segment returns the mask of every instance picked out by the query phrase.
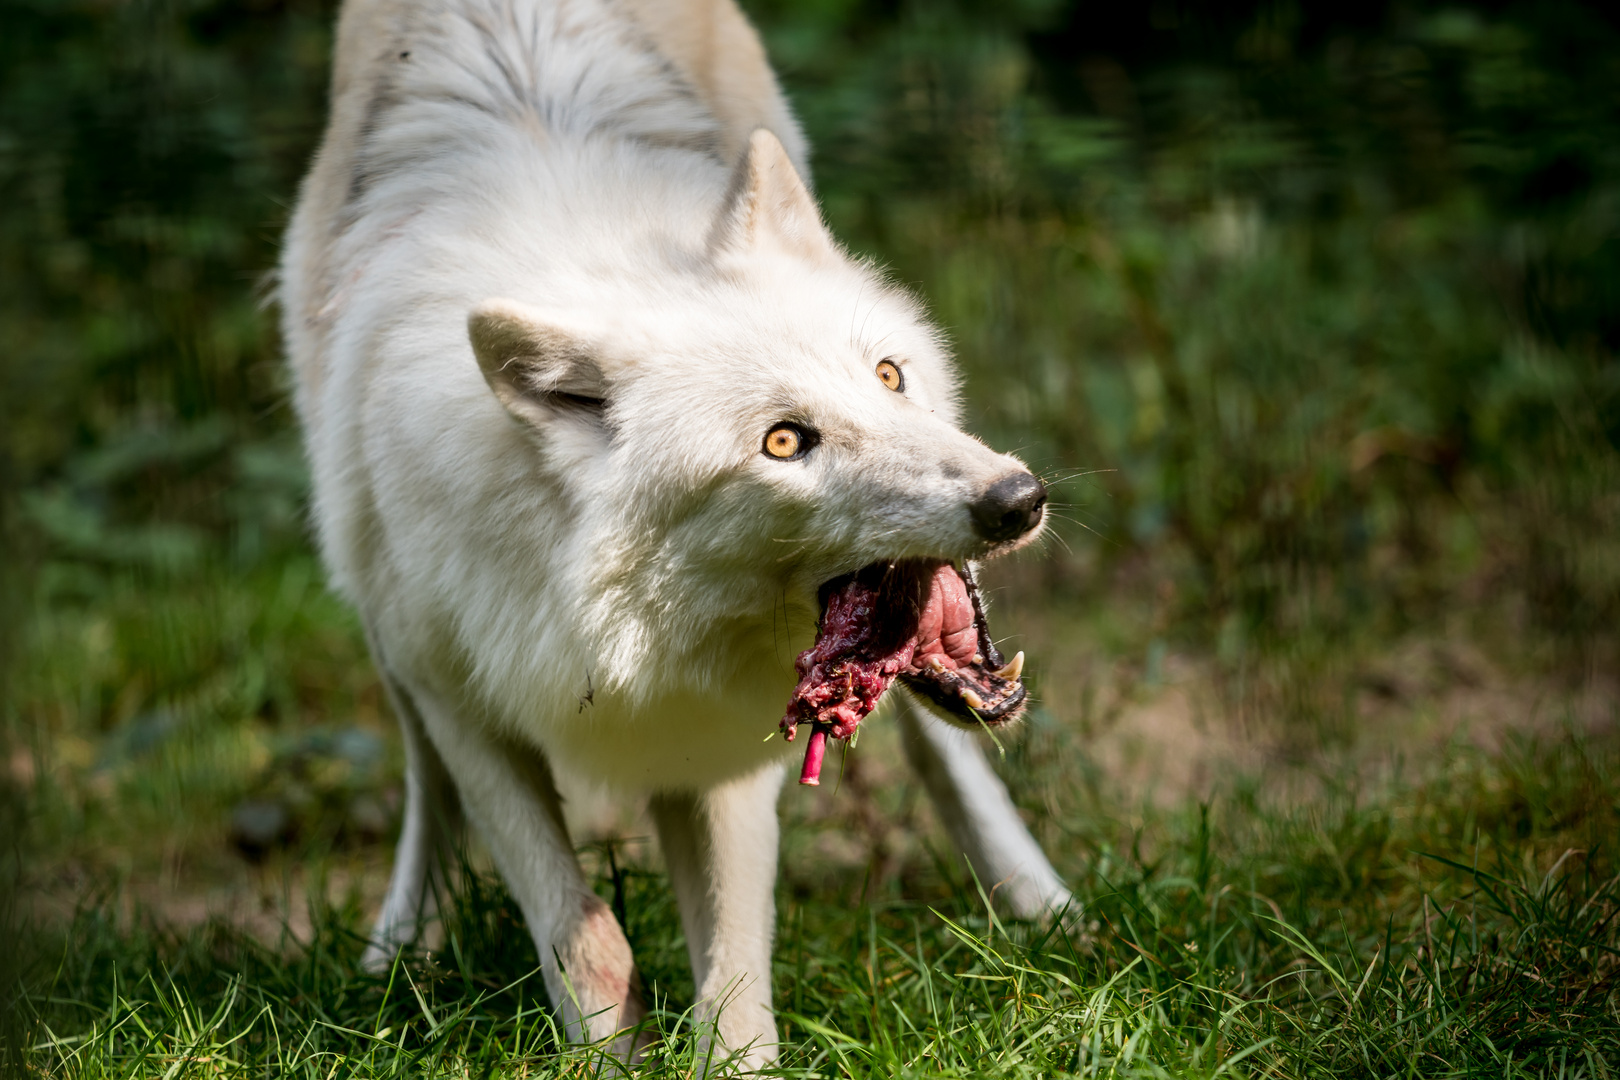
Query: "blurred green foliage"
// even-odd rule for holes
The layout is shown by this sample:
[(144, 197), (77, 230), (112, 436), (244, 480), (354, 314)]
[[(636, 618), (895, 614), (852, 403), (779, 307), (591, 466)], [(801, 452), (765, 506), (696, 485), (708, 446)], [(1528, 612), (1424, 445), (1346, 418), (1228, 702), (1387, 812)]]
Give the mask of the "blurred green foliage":
[[(818, 185), (840, 234), (920, 286), (960, 346), (974, 422), (1056, 478), (1078, 524), (1049, 575), (1082, 594), (1145, 560), (1174, 589), (1181, 630), (1238, 656), (1248, 643), (1401, 629), (1481, 597), (1522, 601), (1507, 617), (1573, 643), (1589, 663), (1593, 636), (1620, 614), (1616, 446), (1620, 431), (1620, 35), (1613, 20), (1577, 3), (1510, 6), (1236, 4), (1197, 10), (1167, 2), (1109, 14), (1072, 0), (1003, 3), (762, 0), (750, 6), (817, 148)], [(288, 207), (321, 123), (332, 7), (316, 0), (5, 0), (0, 6), (0, 387), (13, 548), (47, 572), (29, 585), (47, 601), (98, 596), (108, 572), (170, 575), (286, 557), (302, 545), (303, 477), (265, 288)]]
[(322, 4), (87, 3), (7, 0), (0, 12), (0, 344), (6, 451), (24, 519), (55, 564), (183, 568), (224, 546), (249, 559), (298, 532), (301, 479), (262, 282), (272, 266), (284, 217), (322, 115), (331, 11)]
[(1250, 638), (1270, 645), (1367, 629), (1391, 633), (1511, 593), (1515, 625), (1562, 639), (1589, 663), (1594, 639), (1620, 612), (1620, 554), (1607, 540), (1619, 522), (1620, 365), (1620, 80), (1615, 23), (1577, 4), (1514, 7), (1230, 5), (1203, 13), (1168, 4), (1111, 16), (1081, 4), (905, 5), (885, 20), (846, 5), (778, 4), (764, 19), (773, 51), (817, 141), (822, 190), (843, 233), (918, 283), (958, 339), (978, 425), (1056, 475), (1106, 469), (1065, 490), (1104, 563), (1150, 557), (1177, 588), (1183, 628), (1234, 653)]
[[(1355, 706), (1340, 687), (1359, 646), (1418, 630), (1482, 632), (1538, 664), (1612, 668), (1620, 569), (1620, 31), (1581, 5), (1304, 7), (1250, 3), (1197, 12), (1171, 4), (1106, 15), (1074, 0), (1003, 3), (760, 0), (749, 5), (816, 147), (817, 184), (837, 232), (920, 288), (958, 344), (972, 423), (998, 445), (1016, 448), (1054, 482), (1063, 523), (1032, 575), (1057, 612), (1137, 605), (1150, 613), (1125, 647), (1162, 658), (1166, 636), (1209, 652), (1283, 721), (1331, 720)], [(278, 785), (274, 764), (299, 726), (337, 730), (378, 709), (354, 618), (320, 590), (302, 520), (307, 485), (266, 291), (282, 227), (323, 118), (332, 7), (316, 0), (0, 0), (0, 417), (8, 611), (23, 614), (3, 724), (63, 788), (40, 838), (130, 840), (175, 815), (214, 822), (220, 806)], [(162, 769), (116, 750), (154, 740), (165, 743)], [(344, 780), (310, 804), (351, 798)]]

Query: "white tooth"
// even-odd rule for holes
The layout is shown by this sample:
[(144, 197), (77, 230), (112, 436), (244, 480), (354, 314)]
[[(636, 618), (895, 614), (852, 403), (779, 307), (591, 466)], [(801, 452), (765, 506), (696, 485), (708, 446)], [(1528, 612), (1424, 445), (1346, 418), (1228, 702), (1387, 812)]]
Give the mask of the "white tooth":
[(961, 696), (964, 702), (971, 708), (975, 710), (982, 710), (984, 707), (984, 702), (978, 694), (970, 689), (962, 689)]
[(1011, 681), (1016, 681), (1020, 678), (1024, 662), (1024, 651), (1019, 651), (1011, 661), (1001, 669), (992, 673), (997, 677)]
[(983, 655), (975, 651), (971, 661), (973, 665), (981, 665), (984, 661)]
[(942, 673), (945, 669), (945, 665), (942, 657), (936, 654), (930, 657), (928, 661), (928, 666), (936, 673)]

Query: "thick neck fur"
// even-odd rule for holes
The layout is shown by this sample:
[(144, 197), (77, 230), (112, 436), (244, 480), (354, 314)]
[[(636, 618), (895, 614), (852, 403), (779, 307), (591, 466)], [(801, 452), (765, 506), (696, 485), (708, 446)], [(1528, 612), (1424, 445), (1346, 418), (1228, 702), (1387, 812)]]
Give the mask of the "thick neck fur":
[(661, 55), (637, 24), (609, 0), (456, 0), (442, 4), (420, 4), (409, 10), (389, 51), (395, 55), (367, 110), (365, 140), (352, 181), (351, 197), (363, 197), (374, 184), (404, 172), (431, 184), (438, 163), (453, 177), (466, 175), (458, 156), (507, 147), (515, 140), (528, 139), (540, 144), (605, 139), (695, 151), (718, 159), (722, 138), (719, 122), (668, 59)]
[[(368, 55), (369, 83), (339, 66), (339, 108), (361, 106), (347, 147), (330, 135), (290, 237), (283, 288), (284, 313), (316, 483), (316, 515), (327, 564), (391, 656), (503, 723), (552, 733), (678, 711), (728, 709), (766, 732), (793, 682), (792, 653), (811, 644), (819, 583), (880, 558), (969, 558), (978, 548), (964, 507), (970, 494), (1017, 465), (957, 430), (954, 375), (937, 336), (910, 298), (835, 246), (789, 160), (798, 133), (770, 87), (785, 140), (736, 134), (619, 6), (641, 0), (457, 0), (409, 7)], [(501, 401), (469, 345), (469, 315), (493, 301), (588, 360), (583, 385), (603, 387), (599, 410)], [(820, 432), (820, 446), (804, 461), (772, 461), (760, 452), (764, 433), (786, 419)], [(905, 393), (885, 388), (873, 371), (885, 359), (905, 370)], [(334, 191), (329, 221), (315, 215), (322, 191)], [(741, 167), (724, 150), (752, 145)]]
[[(499, 413), (466, 353), (465, 314), (490, 296), (517, 296), (555, 310), (613, 319), (618, 300), (632, 295), (648, 306), (685, 301), (668, 283), (696, 270), (730, 176), (719, 122), (675, 68), (611, 0), (458, 0), (410, 8), (386, 47), (392, 57), (368, 104), (349, 182), (348, 227), (337, 249), (337, 278), (346, 282), (335, 345), (354, 359), (333, 364), (323, 401), (393, 400), (398, 423), (362, 448), (359, 427), (348, 429), (349, 473), (397, 436), (397, 453), (371, 463), (369, 486), (432, 502), (416, 519), (422, 535), (379, 545), (352, 530), (401, 531), (414, 523), (358, 518), (335, 491), (321, 522), (340, 584), (365, 609), (388, 608), (420, 592), (409, 580), (425, 576), (438, 584), (442, 603), (371, 620), (382, 625), (418, 625), (423, 637), (405, 649), (439, 651), (438, 664), (464, 670), (503, 706), (552, 696), (570, 707), (586, 682), (638, 698), (657, 694), (681, 668), (707, 690), (726, 675), (711, 662), (679, 663), (711, 630), (725, 634), (718, 612), (660, 612), (661, 582), (694, 556), (658, 550), (671, 544), (658, 517), (680, 513), (679, 500), (621, 499), (592, 487), (612, 482), (592, 433), (560, 430), (539, 441)], [(449, 482), (466, 457), (483, 458), (482, 485)], [(436, 383), (426, 399), (395, 383), (408, 377)], [(531, 466), (535, 454), (570, 481), (559, 485)], [(650, 672), (649, 659), (666, 652), (671, 670)], [(799, 610), (794, 631), (806, 637), (808, 612)], [(457, 535), (433, 526), (444, 518), (460, 524)], [(316, 400), (306, 410), (312, 420), (328, 411)], [(461, 649), (443, 638), (453, 628)]]

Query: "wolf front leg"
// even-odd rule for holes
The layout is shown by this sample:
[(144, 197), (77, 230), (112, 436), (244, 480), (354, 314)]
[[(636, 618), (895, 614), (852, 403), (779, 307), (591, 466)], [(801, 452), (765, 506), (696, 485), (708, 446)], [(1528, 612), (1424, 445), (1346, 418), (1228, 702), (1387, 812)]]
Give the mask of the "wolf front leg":
[(922, 780), (958, 851), (964, 853), (983, 887), (1003, 899), (1012, 914), (1022, 918), (1040, 918), (1066, 912), (1074, 901), (1071, 893), (1058, 876), (1019, 817), (1004, 784), (991, 768), (973, 734), (938, 719), (909, 694), (902, 694), (899, 712), (904, 750), (911, 765)]
[[(436, 915), (453, 842), (461, 827), (460, 805), (452, 779), (426, 733), (411, 698), (383, 668), (383, 681), (401, 730), (406, 758), (405, 799), (402, 827), (386, 897), (360, 964), (369, 971), (387, 970), (401, 946), (411, 943)], [(381, 654), (374, 649), (381, 668)]]
[(631, 1060), (639, 1043), (635, 1029), (645, 1014), (630, 948), (609, 907), (590, 888), (573, 853), (549, 765), (539, 750), (507, 741), (473, 719), (457, 715), (435, 697), (412, 685), (408, 689), (427, 733), (459, 791), (465, 813), (489, 849), (535, 940), (547, 989), (571, 1041), (594, 1042), (612, 1038), (607, 1049), (619, 1060)]
[(678, 901), (697, 988), (699, 1020), (712, 1021), (724, 1052), (709, 1044), (704, 1056), (716, 1060), (726, 1051), (740, 1053), (745, 1066), (755, 1069), (776, 1059), (778, 1049), (771, 994), (771, 960), (774, 923), (774, 898), (779, 832), (776, 803), (783, 779), (783, 767), (774, 765), (700, 793), (659, 793), (648, 803)]

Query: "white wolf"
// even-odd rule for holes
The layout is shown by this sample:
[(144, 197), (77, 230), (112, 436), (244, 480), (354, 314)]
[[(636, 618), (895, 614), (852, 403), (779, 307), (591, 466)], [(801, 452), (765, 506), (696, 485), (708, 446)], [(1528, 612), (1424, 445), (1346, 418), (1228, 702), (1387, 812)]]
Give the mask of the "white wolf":
[[(778, 643), (812, 641), (830, 589), (910, 567), (908, 611), (857, 610), (856, 637), (900, 627), (905, 646), (886, 672), (965, 720), (1011, 716), (1022, 701), (1021, 658), (1003, 667), (985, 630), (968, 562), (1015, 546), (1039, 528), (1044, 490), (1022, 465), (960, 432), (950, 358), (914, 300), (835, 244), (805, 184), (805, 145), (750, 26), (729, 0), (349, 0), (340, 18), (330, 125), (292, 222), (281, 270), (280, 300), (313, 477), (320, 544), (335, 585), (358, 606), (404, 733), (408, 767), (404, 831), (368, 960), (385, 963), (428, 913), (438, 849), (463, 813), (481, 835), (523, 911), (571, 1038), (608, 1038), (625, 1055), (642, 1008), (627, 940), (579, 869), (563, 822), (554, 769), (648, 800), (686, 930), (701, 1008), (724, 1043), (757, 1065), (777, 1053), (770, 989), (778, 793), (790, 747), (765, 738), (800, 684)], [(975, 742), (907, 699), (899, 712), (908, 754), (973, 868), (1020, 915), (1063, 907), (1069, 895), (1032, 841)]]

